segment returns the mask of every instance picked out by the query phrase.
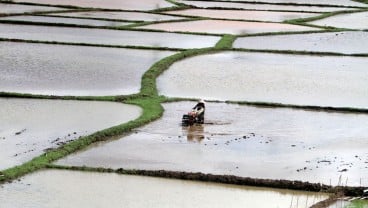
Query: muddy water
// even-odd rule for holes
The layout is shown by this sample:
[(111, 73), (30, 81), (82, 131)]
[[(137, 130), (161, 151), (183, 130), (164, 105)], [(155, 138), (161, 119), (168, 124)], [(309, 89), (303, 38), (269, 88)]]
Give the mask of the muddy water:
[(258, 49), (289, 50), (306, 51), (329, 52), (343, 53), (347, 54), (368, 53), (368, 42), (366, 41), (368, 37), (368, 32), (339, 32), (335, 33), (323, 33), (307, 34), (285, 35), (281, 35), (258, 37), (250, 37), (238, 38), (234, 43), (234, 47), (239, 48)]
[(116, 103), (87, 101), (70, 101), (48, 100), (24, 99), (10, 99), (0, 98), (0, 170), (15, 166), (27, 161), (38, 155), (42, 154), (44, 149), (60, 146), (62, 143), (74, 140), (83, 135), (87, 135), (100, 130), (133, 120), (141, 114), (141, 109), (135, 106)]
[(48, 207), (123, 207), (135, 208), (146, 207), (201, 207), (205, 208), (220, 207), (255, 207), (260, 208), (277, 207), (306, 208), (317, 202), (326, 199), (327, 195), (308, 192), (293, 191), (242, 186), (224, 185), (212, 183), (202, 183), (189, 181), (175, 180), (157, 178), (100, 173), (77, 172), (57, 170), (48, 170), (25, 176), (21, 181), (3, 185), (0, 189), (0, 198), (3, 208), (33, 207), (37, 208)]
[(143, 1), (127, 0), (122, 1), (118, 0), (106, 0), (102, 1), (98, 0), (81, 0), (77, 1), (71, 0), (14, 0), (14, 2), (21, 2), (32, 3), (52, 5), (58, 5), (69, 6), (69, 5), (88, 8), (92, 8), (115, 9), (138, 10), (151, 10), (166, 7), (170, 7), (175, 5), (171, 4), (164, 0), (145, 0)]
[(222, 34), (236, 34), (238, 35), (243, 34), (247, 34), (267, 32), (297, 31), (303, 31), (318, 30), (315, 28), (277, 23), (250, 22), (238, 21), (212, 20), (202, 20), (198, 21), (183, 22), (165, 23), (161, 23), (144, 26), (137, 28), (149, 29), (162, 30), (174, 32), (192, 32)]
[(110, 21), (94, 20), (83, 19), (71, 18), (56, 17), (36, 16), (29, 16), (23, 15), (25, 16), (13, 16), (0, 18), (0, 20), (4, 20), (19, 21), (27, 22), (46, 23), (57, 23), (66, 24), (77, 25), (98, 26), (121, 26), (131, 24), (133, 23), (125, 22)]
[[(315, 0), (274, 0), (257, 0), (257, 2), (270, 3), (288, 3), (297, 4), (322, 5), (327, 5), (350, 6), (357, 6), (366, 7), (367, 5), (357, 2), (349, 0), (325, 0), (323, 1)], [(252, 0), (240, 0), (240, 2), (252, 2)], [(239, 0), (223, 0), (226, 1), (230, 2), (234, 1), (238, 1), (239, 3)]]
[(121, 12), (99, 11), (90, 11), (88, 12), (79, 12), (57, 13), (51, 15), (59, 16), (72, 17), (93, 18), (120, 20), (135, 21), (158, 21), (169, 20), (173, 20), (184, 19), (180, 17), (171, 16), (167, 15), (156, 14), (137, 12)]
[(77, 46), (70, 46), (43, 44), (15, 43), (14, 42), (0, 42), (0, 72), (2, 75), (0, 78), (0, 91), (55, 95), (108, 95), (131, 94), (139, 92), (140, 87), (141, 77), (152, 64), (165, 57), (174, 54), (174, 52), (145, 50)]
[[(171, 66), (157, 81), (159, 92), (164, 95), (174, 97), (204, 98), (218, 100), (255, 101), (302, 105), (343, 107), (368, 108), (368, 73), (366, 69), (368, 59), (364, 57), (348, 57), (318, 56), (290, 55), (260, 53), (226, 52), (222, 53), (199, 56), (178, 62)], [(187, 76), (193, 73), (197, 76)]]
[(368, 115), (333, 113), (274, 108), (260, 108), (218, 103), (207, 103), (205, 125), (183, 128), (179, 125), (182, 115), (188, 111), (196, 103), (186, 102), (177, 103), (164, 104), (165, 112), (161, 119), (139, 129), (135, 133), (111, 142), (97, 144), (84, 151), (76, 153), (57, 162), (59, 164), (67, 165), (118, 168), (123, 168), (184, 171), (234, 175), (259, 178), (285, 179), (318, 182), (335, 185), (339, 184), (357, 185), (362, 184), (368, 185), (368, 155), (366, 150), (368, 146)]
[(301, 6), (279, 5), (266, 4), (242, 3), (232, 3), (203, 1), (177, 0), (177, 2), (202, 8), (226, 8), (239, 9), (260, 10), (265, 11), (269, 10), (280, 11), (297, 11), (318, 12), (328, 12), (346, 10), (353, 10), (348, 8), (334, 7), (329, 7), (323, 6), (325, 7), (309, 6)]
[(127, 45), (134, 46), (168, 47), (175, 48), (201, 48), (214, 46), (220, 38), (218, 37), (190, 35), (166, 33), (150, 32), (122, 31), (115, 30), (95, 29), (78, 28), (56, 27), (39, 26), (19, 25), (0, 24), (0, 37), (5, 38), (10, 38), (30, 40), (53, 41), (75, 43), (98, 44), (112, 45), (127, 46)]
[(53, 11), (64, 10), (61, 8), (54, 7), (36, 6), (22, 5), (12, 4), (0, 3), (0, 14), (4, 14), (19, 13), (32, 12), (49, 11)]
[(309, 22), (309, 23), (322, 26), (331, 26), (340, 28), (361, 29), (368, 29), (368, 12), (357, 12), (359, 13), (354, 13), (338, 15), (323, 19), (315, 21)]
[(171, 11), (165, 13), (171, 14), (175, 14), (193, 16), (205, 17), (216, 18), (226, 19), (249, 20), (268, 21), (277, 22), (281, 22), (290, 19), (305, 18), (319, 15), (314, 13), (307, 13), (285, 12), (260, 11), (232, 10), (222, 10), (200, 9), (189, 9), (187, 10)]

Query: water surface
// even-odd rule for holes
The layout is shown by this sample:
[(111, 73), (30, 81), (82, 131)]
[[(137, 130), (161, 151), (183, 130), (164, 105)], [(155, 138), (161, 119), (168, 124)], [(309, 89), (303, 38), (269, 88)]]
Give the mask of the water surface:
[(203, 55), (183, 60), (175, 63), (159, 77), (157, 83), (160, 94), (172, 97), (203, 98), (217, 100), (254, 101), (301, 105), (364, 108), (368, 109), (368, 71), (366, 67), (368, 63), (368, 59), (364, 57), (318, 56), (298, 55), (292, 55), (264, 53), (226, 52), (215, 54)]
[(167, 15), (149, 13), (137, 12), (124, 12), (102, 11), (88, 11), (86, 12), (74, 12), (58, 13), (54, 13), (51, 15), (56, 16), (72, 17), (89, 18), (107, 19), (116, 20), (138, 21), (155, 21), (174, 20), (183, 19), (182, 17), (178, 17)]
[(32, 12), (51, 11), (55, 11), (64, 10), (61, 8), (54, 7), (38, 6), (23, 5), (17, 4), (12, 4), (0, 3), (0, 14), (4, 14), (19, 13)]
[[(355, 6), (366, 7), (366, 5), (362, 3), (357, 2), (350, 0), (322, 0), (324, 1), (316, 0), (272, 0), (255, 0), (257, 1), (256, 2), (269, 3), (281, 3), (285, 4), (289, 3), (296, 4), (301, 4), (320, 5), (327, 5), (348, 6)], [(256, 1), (251, 0), (240, 0), (240, 2), (255, 2)], [(238, 1), (239, 3), (239, 0), (222, 0), (225, 1), (231, 2), (234, 1)]]
[(266, 10), (283, 11), (294, 11), (321, 12), (329, 12), (345, 10), (353, 10), (348, 8), (334, 7), (329, 7), (323, 6), (325, 7), (311, 6), (301, 6), (279, 5), (265, 4), (243, 3), (221, 2), (201, 1), (177, 0), (177, 2), (202, 8), (223, 8), (240, 9), (257, 10), (268, 11)]
[(161, 8), (174, 6), (174, 5), (164, 0), (146, 0), (142, 1), (130, 0), (123, 0), (125, 1), (117, 0), (106, 0), (102, 1), (98, 0), (80, 0), (76, 1), (72, 0), (12, 0), (15, 2), (21, 2), (32, 3), (52, 5), (71, 6), (75, 6), (89, 8), (101, 8), (105, 9), (140, 10), (152, 10)]
[(127, 25), (133, 23), (125, 22), (110, 21), (96, 20), (82, 19), (74, 18), (54, 17), (42, 16), (38, 16), (23, 15), (19, 16), (14, 16), (4, 17), (0, 18), (0, 20), (20, 21), (25, 22), (46, 23), (52, 23), (63, 24), (89, 26), (122, 26)]
[[(328, 197), (327, 195), (310, 192), (293, 191), (276, 189), (271, 189), (243, 186), (227, 185), (157, 178), (137, 176), (121, 175), (105, 173), (97, 173), (55, 170), (46, 170), (23, 177), (20, 182), (14, 182), (10, 184), (6, 184), (0, 187), (0, 198), (3, 208), (33, 207), (41, 208), (45, 207), (49, 208), (60, 207), (121, 207), (138, 208), (155, 207), (159, 208), (166, 207), (200, 207), (204, 208), (225, 207), (255, 207), (262, 208), (277, 207), (306, 208)], [(263, 199), (267, 196), (267, 200)]]
[(16, 165), (19, 165), (43, 153), (45, 149), (58, 147), (64, 143), (106, 128), (127, 122), (136, 118), (141, 114), (141, 109), (135, 106), (117, 103), (89, 101), (72, 101), (50, 100), (24, 99), (12, 99), (0, 98), (0, 170), (6, 169)]
[(80, 28), (56, 27), (42, 26), (20, 25), (0, 24), (0, 37), (3, 38), (22, 39), (27, 40), (53, 41), (73, 43), (99, 44), (125, 46), (143, 46), (158, 47), (181, 48), (197, 48), (210, 47), (214, 46), (221, 37), (209, 36), (191, 35), (170, 33), (148, 32), (127, 31), (115, 30)]
[(74, 95), (85, 96), (118, 95), (138, 93), (141, 86), (141, 77), (153, 64), (163, 58), (174, 54), (174, 52), (153, 50), (144, 50), (80, 46), (70, 46), (46, 44), (39, 44), (8, 42), (0, 42), (0, 72), (2, 76), (0, 78), (0, 91), (53, 95)]
[(315, 21), (309, 22), (311, 24), (323, 26), (329, 26), (341, 28), (358, 29), (368, 29), (368, 12), (358, 12), (356, 13), (351, 13), (338, 15), (319, 20)]
[(195, 32), (200, 33), (223, 34), (236, 34), (236, 35), (257, 33), (270, 32), (300, 31), (319, 30), (311, 27), (300, 26), (287, 24), (275, 23), (253, 22), (238, 21), (216, 20), (200, 20), (198, 21), (181, 22), (161, 23), (153, 24), (145, 26), (137, 27), (138, 28), (149, 29), (170, 31), (173, 32)]
[(319, 14), (313, 13), (308, 13), (286, 12), (260, 11), (236, 10), (225, 10), (203, 9), (186, 9), (188, 10), (170, 11), (165, 13), (172, 14), (192, 16), (206, 17), (215, 18), (227, 19), (244, 20), (270, 21), (273, 22), (282, 22), (290, 19), (305, 18), (315, 16)]
[(179, 125), (182, 115), (190, 110), (196, 104), (190, 102), (164, 104), (165, 111), (162, 118), (138, 129), (135, 133), (114, 141), (96, 144), (85, 150), (71, 155), (57, 162), (62, 165), (141, 169), (168, 170), (209, 173), (216, 174), (228, 174), (249, 177), (309, 181), (317, 183), (321, 182), (330, 185), (346, 184), (351, 185), (368, 185), (368, 155), (366, 150), (368, 146), (368, 115), (335, 113), (274, 108), (260, 108), (219, 103), (207, 103), (204, 125), (183, 128)]
[(338, 32), (320, 33), (306, 34), (284, 35), (280, 35), (257, 37), (250, 37), (238, 38), (234, 43), (234, 47), (239, 48), (258, 49), (281, 50), (313, 51), (320, 52), (331, 52), (349, 54), (357, 54), (361, 53), (368, 54), (368, 42), (366, 41), (368, 37), (368, 32)]

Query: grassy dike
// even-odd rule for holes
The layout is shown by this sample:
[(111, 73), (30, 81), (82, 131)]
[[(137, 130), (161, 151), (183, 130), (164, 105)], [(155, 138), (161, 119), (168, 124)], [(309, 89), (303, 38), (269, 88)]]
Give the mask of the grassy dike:
[(232, 43), (236, 37), (229, 35), (225, 35), (216, 45), (215, 47), (199, 49), (186, 50), (165, 58), (157, 62), (143, 75), (141, 85), (140, 93), (134, 95), (126, 96), (88, 97), (63, 97), (35, 95), (12, 93), (0, 93), (0, 97), (18, 98), (63, 99), (88, 100), (113, 101), (123, 102), (127, 104), (139, 105), (143, 110), (142, 114), (138, 119), (91, 134), (47, 152), (21, 165), (4, 170), (0, 172), (0, 184), (9, 181), (11, 181), (27, 174), (46, 167), (54, 161), (64, 157), (72, 153), (85, 148), (91, 144), (96, 142), (108, 140), (114, 136), (121, 135), (161, 117), (164, 111), (161, 105), (161, 103), (166, 101), (166, 98), (158, 95), (156, 84), (156, 78), (167, 69), (175, 62), (192, 56), (209, 53), (231, 48)]

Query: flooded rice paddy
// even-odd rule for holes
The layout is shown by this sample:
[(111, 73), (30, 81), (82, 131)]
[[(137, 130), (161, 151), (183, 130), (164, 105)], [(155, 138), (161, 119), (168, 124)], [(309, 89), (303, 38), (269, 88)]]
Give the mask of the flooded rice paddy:
[(65, 9), (54, 7), (38, 6), (22, 5), (14, 4), (0, 3), (0, 14), (4, 14), (19, 13), (23, 13), (28, 12), (26, 13), (33, 12), (50, 11), (54, 11), (65, 10)]
[[(365, 57), (316, 56), (302, 55), (289, 55), (265, 53), (230, 52), (221, 53), (198, 56), (177, 62), (159, 77), (157, 83), (160, 94), (172, 97), (203, 98), (207, 99), (220, 100), (252, 101), (302, 105), (342, 107), (363, 108), (368, 109), (368, 72), (366, 68), (368, 61)], [(186, 76), (189, 74), (195, 74), (195, 76)]]
[(174, 6), (174, 5), (164, 0), (143, 0), (145, 1), (126, 0), (122, 1), (118, 0), (106, 0), (102, 1), (98, 0), (80, 0), (76, 1), (72, 0), (13, 0), (13, 2), (31, 3), (51, 5), (70, 6), (70, 5), (79, 7), (88, 8), (112, 9), (129, 10), (150, 10)]
[(285, 11), (312, 12), (329, 12), (345, 10), (354, 10), (352, 9), (340, 7), (329, 7), (325, 6), (321, 7), (315, 6), (303, 6), (287, 5), (267, 4), (245, 3), (237, 3), (217, 1), (199, 1), (181, 0), (177, 0), (177, 2), (201, 8), (210, 8), (243, 9), (253, 10), (268, 11)]
[(216, 18), (226, 19), (249, 20), (266, 21), (277, 22), (281, 22), (287, 20), (301, 18), (305, 18), (315, 16), (319, 14), (313, 13), (308, 13), (286, 12), (257, 11), (241, 10), (225, 10), (203, 9), (187, 9), (189, 10), (171, 11), (165, 13), (170, 14), (184, 15), (191, 16), (205, 17)]
[(53, 41), (73, 43), (98, 44), (108, 45), (129, 46), (167, 47), (172, 48), (198, 48), (214, 46), (221, 37), (209, 36), (191, 35), (181, 34), (150, 32), (128, 31), (98, 29), (76, 28), (60, 27), (42, 26), (20, 25), (0, 24), (0, 38), (47, 41)]
[(79, 138), (81, 136), (88, 135), (96, 131), (124, 123), (139, 117), (141, 113), (141, 109), (135, 106), (123, 104), (106, 102), (86, 101), (72, 101), (50, 100), (28, 99), (14, 99), (0, 98), (0, 162), (0, 170), (6, 169), (16, 165), (19, 165), (41, 154), (49, 148), (54, 148)]
[[(365, 4), (349, 0), (326, 0), (322, 1), (316, 0), (257, 0), (257, 2), (268, 3), (286, 3), (297, 4), (320, 5), (330, 5), (347, 6), (366, 7), (366, 5)], [(241, 2), (254, 2), (251, 0), (224, 0), (226, 3), (226, 1), (230, 2), (234, 1)]]
[(368, 29), (368, 21), (359, 21), (362, 20), (368, 20), (368, 12), (358, 12), (356, 13), (351, 13), (338, 15), (323, 19), (315, 21), (309, 22), (311, 24), (323, 26), (329, 26), (341, 28), (359, 29), (363, 30), (364, 29)]
[(53, 16), (73, 17), (82, 18), (90, 18), (105, 19), (116, 20), (137, 21), (155, 21), (174, 20), (183, 19), (185, 18), (167, 15), (157, 14), (138, 12), (123, 12), (103, 11), (89, 11), (85, 12), (70, 12), (56, 13), (52, 13)]
[(24, 15), (19, 15), (21, 16), (16, 16), (4, 17), (0, 18), (0, 20), (16, 21), (38, 23), (50, 23), (61, 24), (72, 25), (93, 26), (122, 26), (131, 24), (133, 23), (128, 22), (108, 21), (101, 20), (85, 19), (70, 18), (60, 17), (37, 16)]
[(5, 184), (0, 190), (0, 199), (3, 206), (16, 208), (20, 207), (39, 208), (46, 207), (50, 208), (59, 207), (103, 207), (108, 204), (111, 207), (120, 207), (122, 206), (131, 208), (152, 207), (156, 208), (160, 207), (200, 207), (204, 208), (223, 207), (251, 207), (264, 208), (275, 207), (306, 208), (322, 200), (326, 199), (329, 195), (306, 192), (259, 188), (243, 186), (225, 185), (187, 181), (135, 176), (100, 173), (95, 173), (55, 170), (46, 170), (26, 176), (19, 181), (11, 184)]
[(7, 42), (0, 42), (0, 73), (2, 74), (0, 78), (0, 91), (49, 95), (90, 95), (95, 96), (100, 95), (118, 95), (138, 93), (141, 86), (141, 76), (157, 61), (175, 53), (169, 51), (147, 50), (128, 49), (81, 46), (70, 46), (46, 44), (38, 44)]
[[(284, 188), (316, 190), (323, 184), (342, 187), (346, 192), (346, 186), (368, 186), (368, 96), (367, 46), (366, 4), (347, 0), (222, 0), (218, 1), (160, 0), (135, 1), (131, 0), (15, 0), (11, 2), (0, 0), (0, 145), (0, 208), (35, 207), (211, 207), (308, 208), (331, 196), (320, 193), (291, 191)], [(197, 103), (188, 101), (161, 103), (164, 109), (162, 117), (158, 102), (168, 101), (163, 96), (194, 99), (201, 98), (221, 101), (206, 103), (205, 124), (181, 127), (181, 118)], [(366, 201), (342, 197), (328, 208), (368, 208)], [(330, 17), (303, 24), (285, 24), (286, 20), (312, 17), (335, 11), (343, 11)], [(185, 178), (199, 182), (136, 176), (118, 175), (119, 168), (132, 169), (129, 174), (150, 174), (163, 177)], [(272, 108), (221, 102), (225, 100), (276, 103)], [(54, 95), (91, 96), (87, 99), (104, 100), (115, 100), (120, 102), (76, 101), (84, 97), (66, 97), (73, 100), (56, 100)], [(89, 145), (78, 139), (98, 131), (100, 142)], [(221, 182), (267, 186), (263, 188), (202, 182), (207, 180)], [(66, 166), (79, 166), (70, 169), (84, 169), (92, 172), (58, 170)], [(64, 152), (71, 154), (56, 161), (50, 161)], [(70, 152), (69, 147), (78, 143), (79, 152)], [(178, 52), (174, 49), (190, 49), (174, 57), (168, 57)], [(174, 59), (188, 57), (173, 64)], [(299, 105), (299, 110), (286, 105)], [(175, 2), (196, 6), (186, 7)], [(345, 108), (331, 110), (322, 107)], [(124, 101), (142, 106), (123, 104)], [(56, 150), (73, 141), (77, 142)], [(335, 26), (340, 30), (327, 30)], [(214, 33), (193, 35), (188, 33)], [(219, 36), (230, 33), (235, 36)], [(142, 75), (150, 69), (142, 81)], [(299, 181), (315, 183), (308, 185)], [(284, 190), (269, 188), (277, 186)], [(64, 166), (56, 167), (50, 163)], [(355, 191), (359, 188), (348, 187)]]
[(138, 129), (134, 133), (114, 141), (93, 145), (87, 150), (73, 154), (57, 162), (62, 165), (118, 168), (183, 171), (234, 175), (247, 177), (277, 179), (298, 180), (335, 185), (339, 184), (356, 185), (368, 185), (368, 155), (366, 151), (368, 147), (368, 128), (368, 115), (354, 114), (334, 113), (276, 108), (262, 108), (220, 103), (207, 103), (206, 119), (203, 125), (182, 128), (179, 124), (182, 115), (189, 111), (195, 103), (190, 102), (164, 103), (165, 113), (161, 119)]
[(248, 37), (238, 38), (234, 43), (235, 48), (259, 49), (270, 50), (289, 50), (302, 51), (325, 52), (332, 52), (348, 54), (368, 54), (368, 42), (366, 41), (368, 37), (368, 32), (360, 32), (347, 31), (343, 32), (336, 32), (320, 33), (304, 34), (282, 35), (266, 36), (252, 37)]
[(275, 23), (253, 22), (238, 21), (216, 20), (198, 20), (200, 21), (179, 22), (165, 23), (161, 23), (144, 26), (138, 27), (136, 28), (148, 29), (161, 30), (173, 32), (194, 32), (199, 33), (228, 34), (238, 34), (236, 35), (247, 34), (259, 33), (268, 32), (274, 32), (297, 31), (304, 31), (319, 30), (311, 27), (300, 26), (288, 24)]

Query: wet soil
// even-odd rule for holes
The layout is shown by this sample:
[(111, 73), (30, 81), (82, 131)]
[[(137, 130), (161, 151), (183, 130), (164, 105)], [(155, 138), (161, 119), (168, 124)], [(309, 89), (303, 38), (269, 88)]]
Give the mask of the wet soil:
[(368, 116), (364, 115), (319, 112), (299, 110), (260, 108), (218, 103), (207, 103), (206, 125), (181, 128), (179, 124), (181, 117), (194, 103), (186, 102), (164, 104), (165, 110), (163, 118), (137, 130), (136, 132), (115, 141), (97, 144), (84, 151), (69, 156), (56, 163), (61, 165), (158, 170), (166, 170), (223, 174), (247, 177), (273, 179), (299, 180), (330, 185), (368, 185), (368, 155), (365, 150), (368, 146), (366, 137), (367, 133)]

